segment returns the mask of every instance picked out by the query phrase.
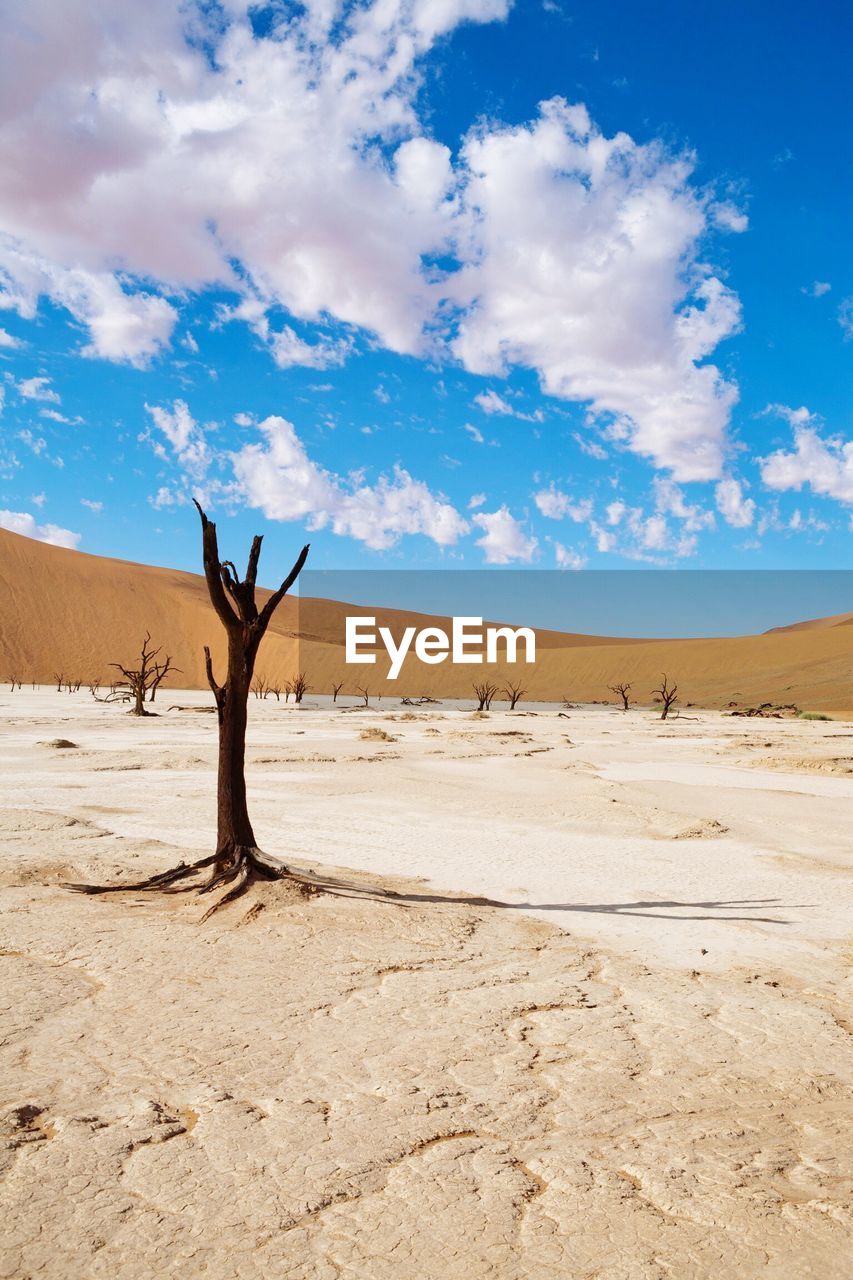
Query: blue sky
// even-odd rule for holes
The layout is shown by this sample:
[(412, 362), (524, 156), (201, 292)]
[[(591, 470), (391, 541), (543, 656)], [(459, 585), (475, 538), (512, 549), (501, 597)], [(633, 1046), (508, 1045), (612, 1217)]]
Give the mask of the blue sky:
[(0, 81), (0, 525), (93, 553), (198, 569), (198, 532), (189, 496), (202, 496), (236, 555), (255, 531), (266, 534), (265, 577), (269, 582), (308, 536), (313, 568), (841, 568), (849, 565), (853, 512), (851, 180), (850, 10), (845, 4), (713, 4), (476, 0), (391, 0), (367, 5), (155, 2), (143, 8), (107, 0), (33, 0), (4, 10)]

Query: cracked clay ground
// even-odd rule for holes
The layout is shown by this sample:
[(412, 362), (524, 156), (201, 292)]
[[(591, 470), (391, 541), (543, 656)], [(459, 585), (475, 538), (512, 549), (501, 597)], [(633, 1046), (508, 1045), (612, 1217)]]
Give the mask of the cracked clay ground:
[[(208, 715), (173, 712), (140, 726), (115, 709), (49, 694), (4, 696), (0, 766), (5, 771), (0, 938), (2, 973), (0, 1275), (15, 1278), (370, 1280), (834, 1280), (850, 1273), (851, 1014), (844, 969), (850, 955), (844, 899), (851, 787), (837, 725), (737, 726), (719, 716), (664, 733), (645, 713), (630, 723), (606, 709), (475, 720), (453, 707), (405, 720), (393, 713), (253, 708), (250, 797), (263, 847), (360, 884), (363, 892), (303, 897), (287, 884), (262, 886), (199, 928), (200, 905), (190, 898), (80, 898), (60, 889), (61, 879), (140, 875), (209, 849), (215, 728)], [(360, 738), (364, 726), (382, 727), (392, 740)], [(370, 892), (381, 884), (403, 895), (388, 902)], [(511, 904), (511, 910), (474, 900), (476, 893)]]

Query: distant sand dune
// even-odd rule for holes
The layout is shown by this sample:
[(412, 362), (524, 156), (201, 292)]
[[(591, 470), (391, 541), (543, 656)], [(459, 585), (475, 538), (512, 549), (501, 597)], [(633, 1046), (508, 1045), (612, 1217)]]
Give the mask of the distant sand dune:
[[(146, 631), (170, 653), (183, 674), (175, 677), (174, 686), (204, 688), (203, 644), (210, 644), (217, 665), (224, 661), (223, 631), (210, 607), (202, 576), (93, 556), (53, 547), (0, 530), (0, 682), (14, 675), (24, 681), (50, 682), (56, 673), (109, 680), (114, 673), (109, 662), (131, 662)], [(853, 613), (783, 626), (761, 635), (718, 639), (635, 640), (538, 630), (536, 668), (514, 667), (510, 672), (526, 686), (528, 700), (614, 700), (608, 687), (616, 681), (630, 681), (634, 700), (648, 704), (664, 670), (679, 683), (681, 708), (690, 702), (700, 706), (755, 705), (764, 702), (793, 703), (805, 710), (853, 717)], [(308, 673), (312, 692), (329, 693), (333, 682), (344, 678), (344, 693), (352, 694), (357, 684), (368, 684), (373, 694), (469, 697), (473, 676), (448, 664), (427, 668), (407, 662), (398, 681), (389, 683), (376, 674), (383, 666), (361, 668), (356, 676), (343, 662), (343, 620), (346, 614), (370, 612), (397, 634), (405, 625), (447, 621), (391, 609), (356, 607), (335, 601), (311, 600), (310, 611), (294, 597), (286, 599), (276, 614), (262, 651), (259, 673), (283, 683), (300, 669)], [(506, 678), (509, 669), (499, 664), (494, 673), (499, 684)], [(310, 636), (300, 631), (300, 611), (310, 622)], [(265, 565), (271, 578), (290, 565)]]

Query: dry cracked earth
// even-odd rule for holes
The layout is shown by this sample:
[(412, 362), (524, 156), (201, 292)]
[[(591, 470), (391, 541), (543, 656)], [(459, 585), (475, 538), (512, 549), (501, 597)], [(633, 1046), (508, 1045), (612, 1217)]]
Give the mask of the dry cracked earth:
[[(809, 990), (784, 990), (756, 974), (730, 978), (668, 975), (665, 1001), (659, 973), (588, 948), (544, 923), (400, 882), (401, 900), (382, 900), (362, 875), (363, 892), (304, 897), (284, 883), (198, 927), (199, 905), (188, 899), (78, 898), (44, 882), (121, 865), (129, 845), (84, 822), (5, 811), (2, 839), (18, 863), (3, 901), (3, 1277), (286, 1277), (290, 1280), (402, 1280), (723, 1277), (841, 1277), (850, 1221), (849, 1189), (839, 1170), (851, 1072), (849, 1036)], [(163, 864), (172, 851), (146, 843), (135, 850), (140, 870)], [(68, 864), (45, 864), (38, 843), (67, 848)], [(794, 1057), (788, 1043), (793, 1012), (802, 1039)]]

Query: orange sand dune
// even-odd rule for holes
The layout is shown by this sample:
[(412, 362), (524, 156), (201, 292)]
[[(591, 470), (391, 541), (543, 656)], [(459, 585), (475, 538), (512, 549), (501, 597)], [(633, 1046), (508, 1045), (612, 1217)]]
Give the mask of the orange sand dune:
[[(0, 529), (0, 677), (47, 683), (60, 673), (73, 678), (110, 680), (110, 662), (130, 664), (146, 631), (171, 655), (183, 674), (174, 678), (174, 687), (204, 687), (203, 646), (210, 643), (216, 664), (224, 660), (222, 629), (210, 607), (202, 576), (94, 556), (49, 546)], [(509, 675), (525, 686), (527, 700), (614, 700), (608, 686), (626, 679), (637, 702), (648, 704), (664, 670), (679, 684), (681, 704), (719, 707), (765, 702), (794, 703), (804, 710), (853, 717), (853, 614), (779, 627), (762, 635), (718, 639), (632, 640), (538, 631), (535, 667), (499, 665), (493, 673), (499, 684)], [(260, 673), (283, 683), (300, 669), (307, 673), (312, 692), (329, 693), (333, 681), (344, 679), (344, 694), (366, 684), (372, 693), (466, 697), (483, 668), (423, 667), (410, 657), (397, 681), (386, 682), (384, 654), (375, 667), (346, 668), (343, 659), (344, 616), (370, 612), (397, 635), (405, 625), (447, 624), (448, 620), (391, 609), (356, 607), (333, 601), (287, 599), (278, 611), (262, 650)]]

